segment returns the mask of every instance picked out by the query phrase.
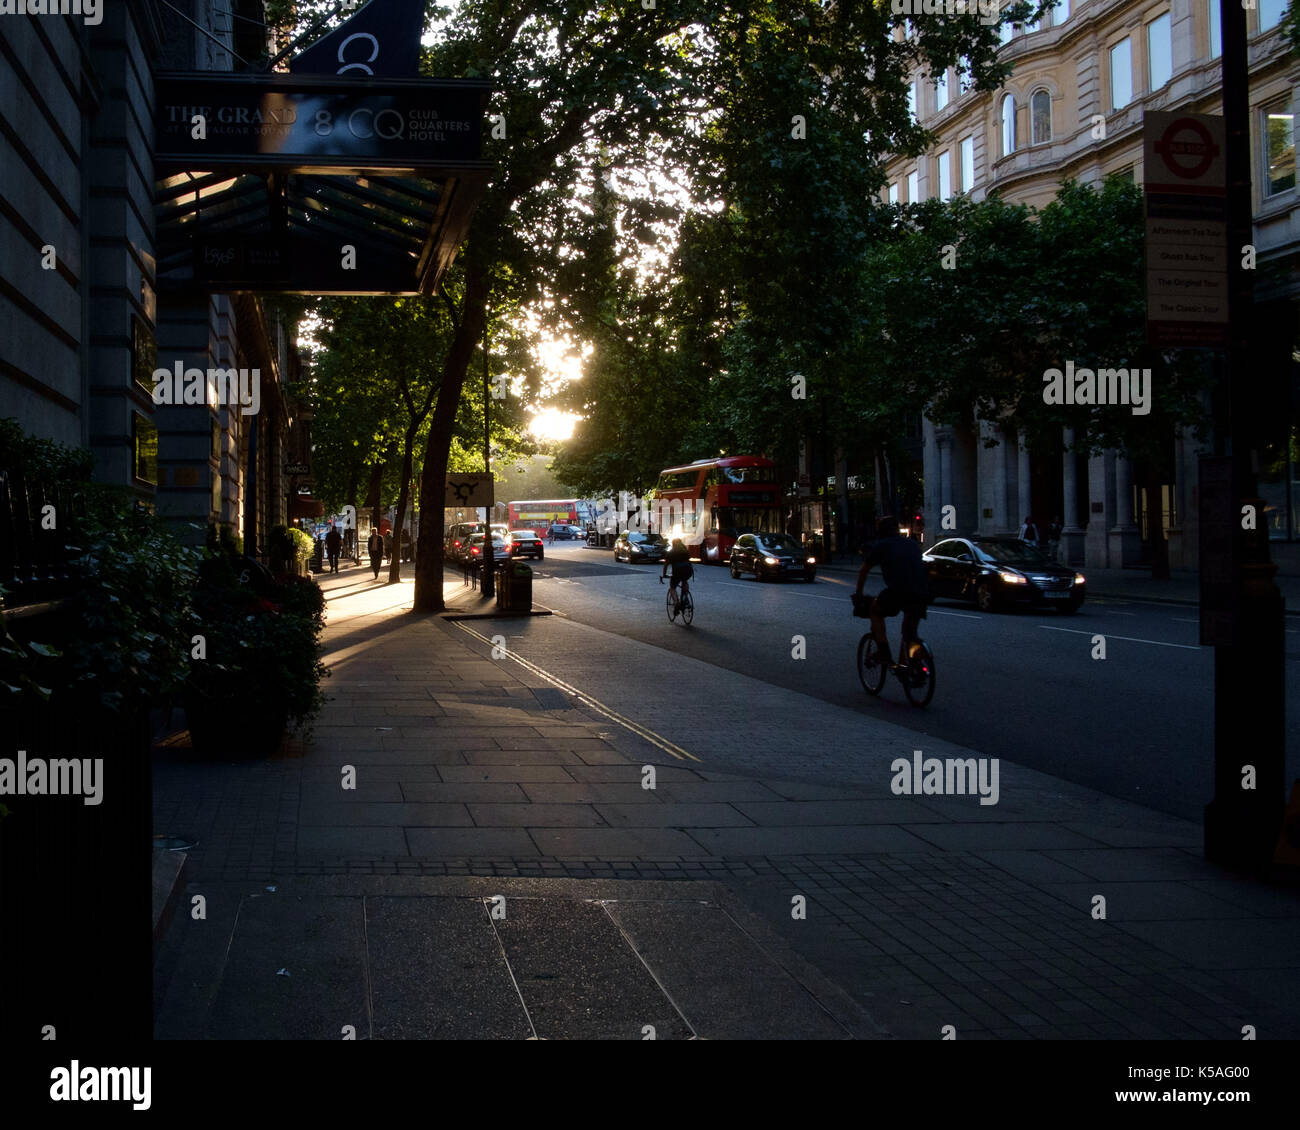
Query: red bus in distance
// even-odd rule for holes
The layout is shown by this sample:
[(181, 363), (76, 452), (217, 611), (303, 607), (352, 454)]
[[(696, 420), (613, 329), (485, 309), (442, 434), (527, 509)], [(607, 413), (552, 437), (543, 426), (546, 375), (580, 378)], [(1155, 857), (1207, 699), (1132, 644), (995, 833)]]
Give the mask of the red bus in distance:
[(531, 529), (543, 535), (552, 524), (578, 525), (578, 499), (564, 500), (539, 500), (510, 502), (507, 506), (507, 524), (509, 529)]
[(656, 531), (670, 540), (681, 536), (694, 558), (707, 563), (726, 564), (735, 539), (745, 533), (782, 532), (782, 496), (774, 462), (759, 456), (726, 456), (664, 469), (659, 476), (651, 508)]

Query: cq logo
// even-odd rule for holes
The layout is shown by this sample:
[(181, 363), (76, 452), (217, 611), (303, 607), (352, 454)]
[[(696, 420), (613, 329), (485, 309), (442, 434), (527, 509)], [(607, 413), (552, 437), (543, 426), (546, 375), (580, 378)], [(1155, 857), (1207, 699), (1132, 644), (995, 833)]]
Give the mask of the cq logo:
[[(349, 35), (340, 43), (337, 54), (338, 61), (341, 65), (336, 73), (341, 74), (354, 69), (358, 69), (370, 75), (374, 73), (369, 64), (376, 60), (380, 51), (377, 39), (373, 34), (363, 32)], [(350, 62), (345, 59), (345, 53), (349, 45), (356, 40), (368, 40), (371, 47), (371, 53), (368, 58), (359, 61), (355, 60)]]

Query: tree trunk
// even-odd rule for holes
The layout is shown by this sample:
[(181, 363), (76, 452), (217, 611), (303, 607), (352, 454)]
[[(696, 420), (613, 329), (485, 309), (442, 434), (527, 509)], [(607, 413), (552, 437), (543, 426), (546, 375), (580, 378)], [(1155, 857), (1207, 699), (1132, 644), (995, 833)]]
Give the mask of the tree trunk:
[(404, 529), (406, 508), (408, 504), (412, 467), (414, 442), (423, 416), (410, 422), (404, 436), (401, 485), (394, 522), (394, 551), (390, 562), (389, 583), (399, 583), (401, 578), (402, 547), (401, 542)]
[(445, 607), (443, 596), (444, 510), (439, 500), (444, 498), (446, 471), (455, 420), (468, 367), (481, 340), (486, 318), (488, 279), (482, 265), (471, 262), (466, 271), (466, 287), (461, 319), (444, 365), (437, 402), (431, 418), (420, 488), (423, 505), (421, 511), (415, 574), (414, 612), (441, 612)]

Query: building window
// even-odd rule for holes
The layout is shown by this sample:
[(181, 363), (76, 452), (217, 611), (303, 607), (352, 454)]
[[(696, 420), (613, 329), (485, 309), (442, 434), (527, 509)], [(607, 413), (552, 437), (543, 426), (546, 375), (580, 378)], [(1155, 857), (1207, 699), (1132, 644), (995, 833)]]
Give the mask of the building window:
[(914, 170), (908, 176), (908, 203), (919, 203), (919, 177), (918, 172)]
[(1149, 23), (1147, 29), (1149, 90), (1157, 91), (1170, 81), (1172, 74), (1172, 50), (1170, 14), (1165, 13)]
[(963, 139), (960, 144), (961, 178), (961, 191), (970, 192), (973, 188), (975, 183), (974, 170), (974, 140), (973, 135)]
[(136, 479), (152, 485), (158, 485), (158, 431), (152, 421), (142, 415), (133, 413), (132, 419), (133, 472)]
[(961, 56), (958, 71), (958, 82), (959, 94), (963, 95), (972, 89), (974, 80), (970, 70), (970, 63), (968, 57)]
[(1296, 169), (1292, 102), (1289, 96), (1262, 109), (1262, 128), (1266, 165), (1266, 177), (1267, 195), (1273, 195), (1292, 189), (1296, 182)]
[(918, 109), (918, 84), (914, 79), (909, 85), (907, 95), (907, 99), (909, 119), (914, 125), (918, 119), (917, 111)]
[(998, 31), (1000, 44), (1005, 45), (1010, 42), (1014, 34), (1014, 25), (1008, 21), (1000, 24)]
[(1031, 96), (1031, 130), (1032, 144), (1036, 145), (1052, 141), (1051, 105), (1051, 98), (1049, 92), (1045, 90), (1039, 90)]
[(1263, 32), (1276, 26), (1280, 21), (1287, 5), (1287, 0), (1258, 0), (1258, 32)]
[(1067, 21), (1070, 15), (1070, 0), (1061, 0), (1057, 7), (1052, 10), (1051, 17), (1053, 27), (1061, 26)]
[(1209, 58), (1216, 58), (1220, 56), (1222, 51), (1221, 40), (1221, 15), (1220, 0), (1208, 0)]
[(1014, 95), (1008, 94), (1003, 98), (1001, 110), (1002, 134), (1002, 155), (1007, 156), (1014, 152), (1016, 145), (1016, 109)]
[(131, 321), (132, 374), (135, 382), (147, 393), (152, 396), (156, 384), (154, 373), (157, 367), (157, 349), (155, 337), (141, 317), (133, 315)]
[(940, 201), (948, 201), (952, 196), (951, 185), (950, 153), (946, 151), (938, 156), (938, 193)]
[(949, 101), (948, 73), (946, 68), (938, 77), (935, 84), (936, 112), (941, 111), (946, 107)]
[(889, 185), (888, 192), (888, 202), (891, 204), (899, 204), (899, 184), (895, 182)]
[(1112, 178), (1132, 183), (1134, 183), (1135, 177), (1135, 166), (1131, 164), (1120, 169), (1113, 171), (1107, 175), (1107, 180)]
[(1133, 94), (1131, 40), (1126, 38), (1110, 48), (1109, 54), (1110, 72), (1110, 87), (1112, 112), (1122, 109), (1132, 101)]

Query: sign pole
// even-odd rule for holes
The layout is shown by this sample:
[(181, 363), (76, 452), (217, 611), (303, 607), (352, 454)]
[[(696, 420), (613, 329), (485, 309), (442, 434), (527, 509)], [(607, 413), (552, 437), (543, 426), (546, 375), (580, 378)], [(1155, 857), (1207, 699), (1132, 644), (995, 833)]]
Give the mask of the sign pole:
[[(485, 473), (491, 475), (490, 456), (490, 391), (488, 345), (488, 320), (485, 312), (482, 349), (483, 355), (484, 436), (484, 453)], [(492, 506), (485, 506), (485, 537), (484, 541), (482, 594), (484, 598), (495, 597), (495, 556), (493, 548), (491, 528)]]
[(1226, 631), (1215, 637), (1215, 794), (1205, 810), (1204, 841), (1207, 859), (1254, 871), (1268, 866), (1284, 814), (1285, 700), (1284, 602), (1273, 579), (1277, 568), (1271, 561), (1263, 501), (1258, 498), (1252, 461), (1255, 445), (1248, 385), (1253, 297), (1253, 272), (1242, 265), (1246, 246), (1253, 245), (1247, 28), (1245, 7), (1225, 1), (1221, 6), (1223, 93), (1227, 179), (1228, 337), (1221, 394), (1216, 400), (1215, 436), (1226, 436), (1228, 465), (1222, 468), (1229, 490), (1212, 490), (1215, 513), (1202, 515), (1228, 534), (1220, 549), (1231, 578), (1225, 609), (1219, 610)]

